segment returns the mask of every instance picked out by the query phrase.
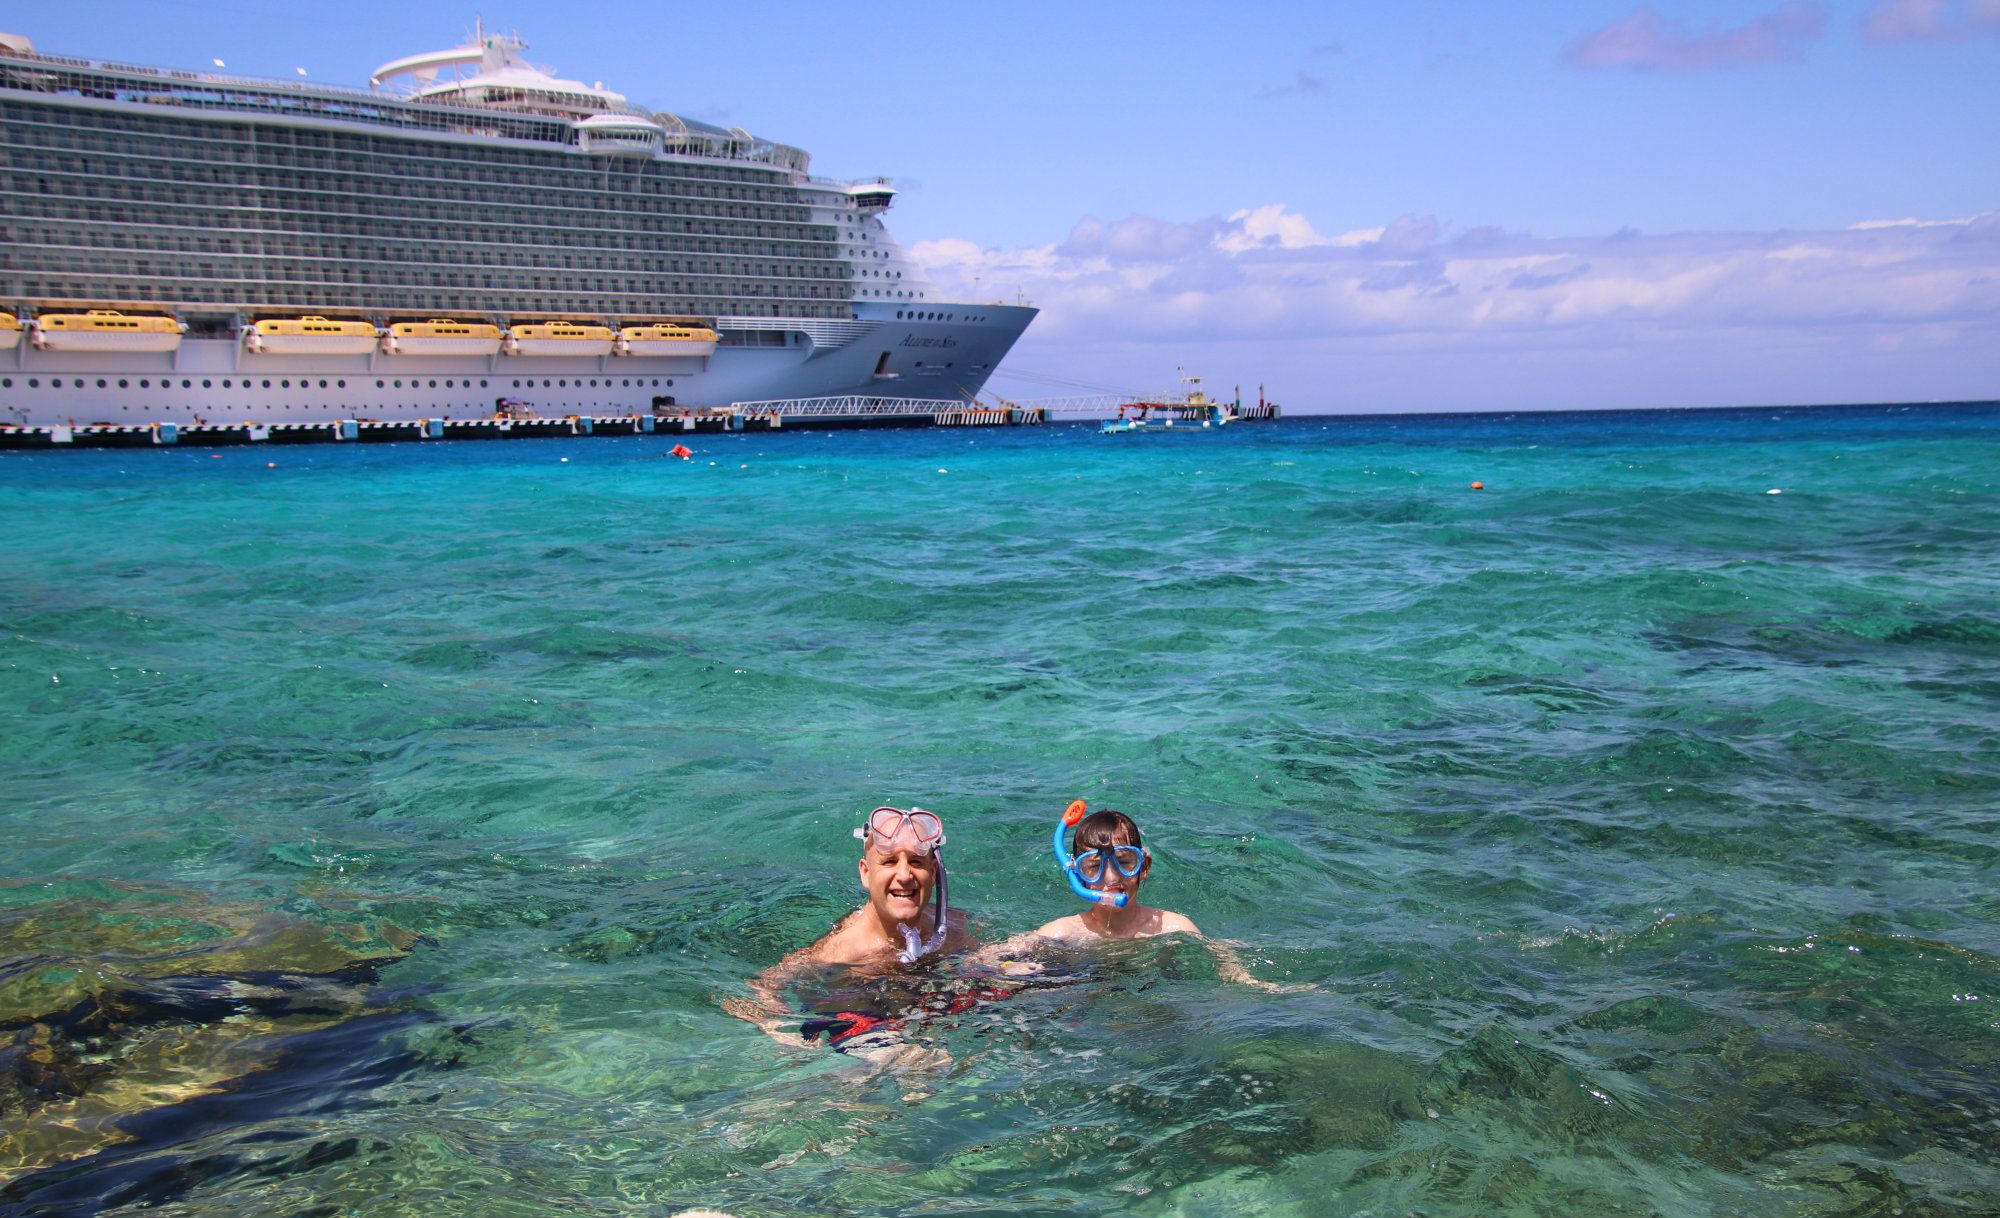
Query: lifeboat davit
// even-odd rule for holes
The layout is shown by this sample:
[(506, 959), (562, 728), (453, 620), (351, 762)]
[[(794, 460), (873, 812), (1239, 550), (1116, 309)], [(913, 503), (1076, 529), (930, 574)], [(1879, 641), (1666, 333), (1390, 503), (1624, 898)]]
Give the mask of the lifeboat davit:
[(0, 351), (10, 350), (18, 346), (24, 333), (24, 328), (16, 315), (8, 312), (0, 312)]
[(175, 351), (180, 345), (186, 326), (174, 318), (155, 315), (127, 315), (115, 310), (89, 310), (81, 313), (46, 313), (38, 315), (32, 323), (32, 344), (36, 349), (53, 350), (135, 353)]
[(515, 325), (510, 327), (503, 348), (506, 354), (516, 356), (574, 356), (593, 357), (607, 355), (613, 350), (616, 335), (609, 326), (563, 321)]
[(365, 355), (373, 351), (380, 333), (372, 323), (360, 320), (331, 320), (315, 314), (300, 317), (259, 320), (245, 332), (245, 346), (248, 351), (259, 354)]
[(713, 354), (719, 337), (714, 329), (665, 323), (625, 327), (620, 330), (615, 350), (618, 355), (640, 357), (703, 357)]
[(504, 335), (500, 327), (490, 323), (460, 321), (455, 319), (436, 318), (421, 322), (398, 322), (390, 325), (382, 340), (382, 349), (387, 354), (411, 355), (492, 356), (500, 351)]

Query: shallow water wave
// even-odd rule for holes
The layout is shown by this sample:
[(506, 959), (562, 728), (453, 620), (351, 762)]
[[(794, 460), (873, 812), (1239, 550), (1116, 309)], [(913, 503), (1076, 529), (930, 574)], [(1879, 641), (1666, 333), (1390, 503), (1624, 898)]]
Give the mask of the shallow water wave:
[[(742, 1213), (1948, 1214), (1990, 1208), (2000, 1006), (2000, 688), (1992, 669), (2000, 632), (2000, 407), (1356, 420), (1301, 419), (1149, 444), (1113, 443), (1083, 429), (704, 437), (694, 463), (663, 460), (655, 439), (0, 455), (0, 499), (16, 522), (0, 572), (1, 922), (65, 929), (59, 947), (9, 949), (0, 976), (71, 987), (234, 911), (301, 929), (259, 976), (324, 972), (306, 945), (359, 925), (413, 936), (343, 1021), (252, 1044), (217, 992), (190, 938), (190, 980), (147, 991), (161, 1016), (105, 1044), (124, 1070), (73, 1075), (115, 1121), (93, 1142), (48, 1117), (54, 1002), (0, 1025), (0, 1097), (0, 1138), (74, 1149), (0, 1172), (0, 1213), (660, 1214), (703, 1204)], [(878, 800), (944, 810), (954, 899), (994, 938), (1075, 909), (1047, 862), (1049, 818), (1074, 797), (1137, 814), (1157, 858), (1147, 897), (1238, 943), (1253, 973), (1312, 990), (1275, 996), (1224, 984), (1198, 945), (1148, 942), (1060, 965), (1071, 978), (913, 1025), (901, 1067), (779, 1047), (717, 1005), (854, 904), (852, 826)], [(200, 1063), (171, 1097), (118, 1086), (183, 1042)]]

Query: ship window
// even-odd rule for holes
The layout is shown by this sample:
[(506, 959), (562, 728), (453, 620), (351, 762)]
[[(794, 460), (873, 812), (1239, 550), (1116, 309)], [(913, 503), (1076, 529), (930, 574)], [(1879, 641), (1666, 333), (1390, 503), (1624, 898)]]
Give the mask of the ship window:
[[(336, 386), (343, 389), (346, 387), (345, 379), (336, 381)], [(323, 381), (321, 385), (325, 385)]]
[[(281, 381), (281, 387), (285, 389), (290, 389), (290, 381), (287, 379)], [(266, 386), (268, 387), (268, 382), (265, 382)]]
[[(105, 380), (99, 379), (96, 383), (98, 388), (102, 389), (107, 387)], [(79, 381), (79, 386), (82, 384)]]
[(39, 378), (30, 378), (28, 384), (30, 388), (39, 388)]
[(142, 378), (140, 382), (140, 388), (144, 389), (151, 388), (148, 380)]
[(0, 378), (0, 388), (12, 388), (13, 382), (11, 378)]
[(488, 387), (488, 382), (483, 379), (480, 383), (480, 387), (484, 388)]
[(262, 380), (262, 387), (267, 389), (271, 387), (271, 383), (268, 379)]
[(376, 383), (377, 390), (385, 388), (385, 384), (383, 380), (378, 379)]
[[(182, 384), (182, 389), (188, 389), (192, 388), (192, 384), (190, 380), (186, 379), (183, 379)], [(208, 383), (204, 382), (204, 387), (206, 387)]]
[(404, 387), (401, 378), (394, 381), (394, 387), (399, 390)]
[(326, 380), (323, 379), (319, 381), (319, 387), (323, 389), (328, 387), (328, 384)]
[(437, 383), (434, 379), (428, 382), (428, 387), (433, 389), (437, 388)]

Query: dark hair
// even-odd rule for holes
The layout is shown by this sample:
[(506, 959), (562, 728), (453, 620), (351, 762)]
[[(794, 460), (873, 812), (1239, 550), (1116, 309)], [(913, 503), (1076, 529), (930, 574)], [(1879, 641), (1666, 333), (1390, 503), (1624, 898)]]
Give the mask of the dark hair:
[(1115, 810), (1102, 810), (1087, 816), (1080, 821), (1075, 830), (1073, 852), (1080, 855), (1087, 851), (1115, 845), (1143, 846), (1139, 828), (1129, 816)]

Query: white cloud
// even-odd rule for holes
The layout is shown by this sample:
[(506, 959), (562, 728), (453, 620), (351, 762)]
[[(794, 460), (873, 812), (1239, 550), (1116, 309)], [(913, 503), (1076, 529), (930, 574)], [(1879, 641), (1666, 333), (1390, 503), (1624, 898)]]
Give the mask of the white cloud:
[(1980, 35), (2000, 33), (2000, 0), (1965, 0), (1958, 4), (1948, 4), (1943, 0), (1879, 0), (1865, 18), (1864, 31), (1868, 41), (1879, 44), (1918, 42), (1956, 42)]
[(1876, 229), (1907, 228), (1963, 227), (1973, 223), (1977, 216), (1956, 219), (1940, 220), (1924, 220), (1912, 218), (1861, 221), (1848, 226), (1853, 231), (1863, 231)]
[(1235, 228), (1218, 236), (1217, 245), (1234, 253), (1259, 248), (1295, 249), (1330, 244), (1330, 240), (1318, 233), (1304, 216), (1288, 212), (1283, 204), (1271, 204), (1256, 208), (1239, 210), (1229, 216), (1228, 221)]
[[(1403, 361), (1392, 392), (1418, 394), (1427, 386), (1459, 405), (1489, 403), (1521, 370), (1543, 360), (1556, 385), (1568, 360), (1596, 368), (1619, 352), (1639, 367), (1657, 357), (1663, 367), (1645, 383), (1653, 391), (1717, 362), (1759, 370), (1759, 351), (1825, 378), (1845, 359), (1911, 350), (1914, 333), (1934, 363), (1940, 344), (1959, 343), (1958, 368), (1976, 397), (2000, 391), (2000, 212), (1963, 220), (1870, 220), (1844, 230), (1779, 234), (1733, 233), (1544, 238), (1485, 229), (1447, 235), (1432, 217), (1412, 216), (1327, 238), (1304, 215), (1272, 203), (1193, 223), (1141, 218), (1081, 221), (1063, 243), (996, 251), (956, 240), (925, 242), (913, 250), (945, 297), (989, 298), (1022, 292), (1044, 312), (1007, 366), (1067, 364), (1077, 380), (1132, 375), (1199, 359), (1203, 351), (1236, 351), (1262, 369), (1295, 363), (1294, 376), (1357, 359)], [(1949, 366), (1933, 364), (1909, 391), (1911, 397), (1952, 396), (1935, 382)], [(1480, 369), (1443, 388), (1450, 355)], [(1821, 400), (1855, 400), (1843, 382), (1817, 391)], [(1724, 400), (1747, 400), (1716, 384)], [(1803, 387), (1786, 400), (1814, 400)]]

